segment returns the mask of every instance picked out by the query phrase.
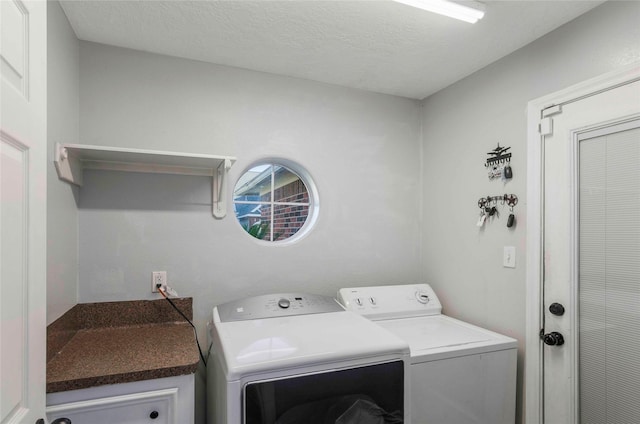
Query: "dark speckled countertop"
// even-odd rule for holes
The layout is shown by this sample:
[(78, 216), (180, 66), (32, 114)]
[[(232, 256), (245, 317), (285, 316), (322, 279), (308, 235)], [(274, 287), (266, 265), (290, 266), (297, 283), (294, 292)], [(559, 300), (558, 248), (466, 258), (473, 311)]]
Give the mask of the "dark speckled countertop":
[[(198, 365), (199, 357), (193, 329), (164, 299), (149, 301), (133, 301), (80, 304), (75, 306), (47, 328), (47, 393), (79, 389), (109, 384), (114, 384), (194, 373)], [(192, 320), (192, 298), (171, 299)]]

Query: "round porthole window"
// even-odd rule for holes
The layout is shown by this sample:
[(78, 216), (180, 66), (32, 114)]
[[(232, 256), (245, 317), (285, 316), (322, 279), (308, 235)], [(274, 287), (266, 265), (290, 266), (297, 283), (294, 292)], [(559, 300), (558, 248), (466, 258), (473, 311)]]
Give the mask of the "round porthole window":
[(240, 177), (235, 186), (233, 195), (235, 215), (242, 228), (250, 235), (257, 239), (272, 242), (294, 241), (309, 231), (316, 219), (318, 204), (317, 193), (308, 173), (298, 165), (287, 161), (272, 160), (255, 164)]

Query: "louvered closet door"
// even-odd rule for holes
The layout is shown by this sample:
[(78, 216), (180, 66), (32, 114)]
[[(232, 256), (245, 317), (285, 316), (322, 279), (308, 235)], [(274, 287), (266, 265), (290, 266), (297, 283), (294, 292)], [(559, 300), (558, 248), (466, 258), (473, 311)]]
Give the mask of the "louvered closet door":
[(640, 423), (640, 318), (640, 129), (613, 128), (611, 134), (591, 136), (587, 134), (580, 137), (579, 208), (579, 373), (580, 419), (581, 424)]

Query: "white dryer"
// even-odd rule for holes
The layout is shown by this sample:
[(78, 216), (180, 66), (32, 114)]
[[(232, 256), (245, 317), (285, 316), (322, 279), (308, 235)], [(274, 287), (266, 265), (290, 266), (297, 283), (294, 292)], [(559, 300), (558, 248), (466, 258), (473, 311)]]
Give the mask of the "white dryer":
[(409, 347), (407, 342), (359, 315), (345, 310), (331, 297), (303, 294), (274, 294), (239, 300), (214, 307), (209, 333), (212, 346), (207, 367), (208, 424), (270, 424), (315, 423), (331, 417), (337, 418), (358, 405), (374, 405), (392, 416), (410, 423), (409, 386)]
[(441, 314), (441, 303), (429, 285), (409, 285), (345, 288), (338, 290), (338, 300), (347, 309), (365, 316), (408, 342), (411, 350), (411, 412), (413, 424), (513, 424), (515, 420), (517, 349), (517, 340)]

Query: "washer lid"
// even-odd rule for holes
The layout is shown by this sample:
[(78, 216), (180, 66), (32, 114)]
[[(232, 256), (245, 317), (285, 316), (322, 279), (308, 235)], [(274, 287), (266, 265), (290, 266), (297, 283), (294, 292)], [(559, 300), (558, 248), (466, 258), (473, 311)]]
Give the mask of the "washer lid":
[(470, 324), (443, 315), (431, 316), (376, 321), (379, 325), (397, 335), (409, 343), (412, 357), (440, 352), (448, 352), (473, 349), (473, 354), (482, 351), (488, 351), (516, 347), (516, 340)]
[(407, 342), (376, 324), (356, 314), (347, 311), (251, 320), (222, 322), (214, 308), (214, 322), (215, 348), (220, 354), (229, 382), (247, 375), (258, 373), (312, 365), (317, 365), (347, 360), (356, 360), (360, 363), (372, 363), (372, 358), (391, 355), (396, 358), (408, 356), (409, 348)]

